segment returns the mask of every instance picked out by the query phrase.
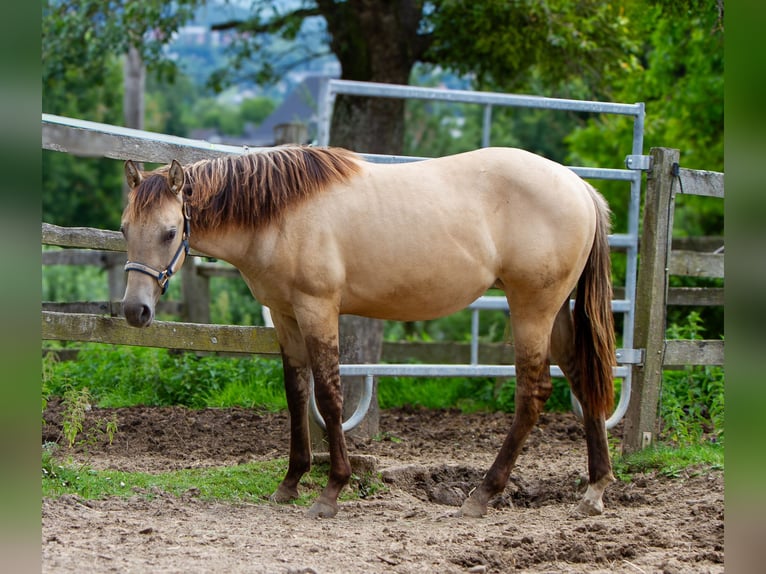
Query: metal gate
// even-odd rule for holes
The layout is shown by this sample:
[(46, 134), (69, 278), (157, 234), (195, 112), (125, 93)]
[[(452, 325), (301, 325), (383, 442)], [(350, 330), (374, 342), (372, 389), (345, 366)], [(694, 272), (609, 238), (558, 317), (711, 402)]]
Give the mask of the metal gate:
[[(337, 94), (373, 97), (430, 100), (482, 105), (484, 109), (483, 120), (482, 147), (490, 146), (490, 132), (493, 106), (545, 109), (628, 116), (633, 118), (633, 134), (631, 148), (625, 150), (625, 169), (615, 169), (569, 166), (573, 171), (585, 179), (626, 181), (630, 183), (627, 229), (609, 236), (610, 247), (626, 251), (626, 272), (622, 298), (612, 300), (612, 311), (623, 315), (622, 348), (617, 350), (615, 376), (622, 379), (620, 397), (615, 411), (605, 424), (610, 429), (621, 420), (627, 410), (631, 389), (631, 372), (630, 365), (641, 362), (641, 351), (633, 348), (635, 297), (637, 273), (638, 235), (642, 171), (650, 168), (649, 156), (643, 155), (643, 141), (645, 112), (643, 103), (630, 104), (564, 99), (460, 90), (452, 90), (329, 79), (320, 86), (318, 109), (318, 146), (329, 145), (330, 122), (334, 100)], [(507, 301), (502, 297), (482, 296), (469, 307), (472, 311), (472, 342), (471, 363), (467, 365), (435, 365), (347, 364), (341, 365), (341, 375), (365, 376), (365, 393), (355, 413), (344, 425), (344, 430), (348, 430), (360, 422), (369, 406), (373, 376), (422, 376), (435, 377), (474, 376), (513, 377), (516, 373), (514, 365), (478, 365), (478, 314), (481, 309), (508, 309)], [(362, 154), (369, 161), (387, 163), (419, 161), (427, 158), (376, 154)], [(552, 376), (560, 377), (564, 374), (554, 364), (551, 368)], [(312, 413), (322, 423), (312, 395)], [(580, 404), (572, 397), (573, 409), (581, 416)]]

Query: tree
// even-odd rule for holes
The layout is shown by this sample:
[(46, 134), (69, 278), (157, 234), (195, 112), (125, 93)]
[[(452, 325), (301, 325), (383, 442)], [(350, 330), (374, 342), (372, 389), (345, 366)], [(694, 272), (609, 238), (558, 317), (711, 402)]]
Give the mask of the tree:
[[(640, 101), (646, 104), (645, 149), (656, 146), (680, 148), (684, 167), (723, 171), (724, 30), (723, 25), (723, 2), (719, 0), (687, 0), (683, 2), (660, 0), (649, 4), (632, 2), (629, 13), (637, 36), (644, 39), (638, 68), (634, 73), (617, 78), (614, 85), (614, 96), (618, 101), (635, 102)], [(576, 164), (622, 167), (624, 143), (632, 138), (632, 125), (615, 116), (591, 118), (587, 124), (573, 133), (568, 140), (570, 147), (569, 161)], [(715, 234), (723, 231), (723, 211), (700, 208), (704, 202), (688, 199), (688, 209), (676, 209), (676, 221), (691, 234)], [(599, 188), (609, 197), (619, 192), (616, 185), (604, 182)], [(617, 209), (615, 215), (618, 225), (624, 225), (625, 214)], [(616, 207), (624, 202), (613, 201)]]
[[(235, 49), (233, 70), (240, 72), (265, 49), (261, 44), (264, 33), (294, 39), (308, 21), (324, 20), (327, 44), (340, 63), (342, 79), (407, 84), (415, 63), (431, 63), (476, 76), (477, 84), (510, 91), (529, 86), (536, 75), (550, 91), (579, 90), (592, 94), (606, 91), (613, 78), (632, 66), (633, 45), (629, 37), (628, 22), (614, 5), (590, 0), (573, 3), (567, 0), (552, 0), (548, 2), (491, 0), (472, 2), (465, 0), (400, 0), (392, 2), (387, 0), (304, 0), (297, 8), (285, 9), (265, 0), (254, 0), (252, 19), (226, 22), (213, 26), (217, 30), (237, 29), (242, 33)], [(367, 98), (338, 96), (335, 105), (331, 132), (332, 144), (372, 153), (402, 153), (404, 103), (397, 99)], [(265, 81), (285, 73), (270, 62), (262, 62), (252, 72), (252, 77)], [(317, 51), (305, 57), (319, 57), (327, 54)]]
[(76, 79), (86, 85), (103, 85), (107, 80), (107, 63), (117, 55), (126, 54), (132, 46), (151, 70), (172, 78), (176, 71), (175, 63), (163, 56), (163, 48), (166, 42), (178, 28), (192, 16), (194, 9), (202, 4), (204, 0), (178, 0), (172, 3), (161, 0), (116, 0), (109, 2), (98, 0), (42, 0), (42, 71), (43, 93), (61, 83), (69, 83)]

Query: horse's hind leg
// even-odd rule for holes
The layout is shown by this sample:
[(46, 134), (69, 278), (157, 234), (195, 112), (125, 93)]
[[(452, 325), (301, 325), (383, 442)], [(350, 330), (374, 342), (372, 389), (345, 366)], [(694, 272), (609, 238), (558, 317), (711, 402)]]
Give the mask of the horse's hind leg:
[(560, 367), (569, 381), (573, 392), (582, 406), (588, 458), (589, 486), (577, 509), (578, 514), (597, 515), (603, 512), (602, 496), (605, 489), (614, 479), (612, 473), (607, 438), (604, 413), (594, 413), (587, 401), (584, 386), (588, 382), (583, 380), (575, 358), (573, 318), (567, 301), (560, 310), (555, 321), (551, 341), (551, 356)]
[(516, 358), (517, 376), (515, 395), (515, 415), (509, 432), (494, 462), (481, 484), (464, 503), (460, 513), (465, 516), (478, 517), (486, 514), (488, 501), (505, 488), (513, 466), (530, 432), (536, 423), (543, 408), (552, 391), (548, 355), (551, 321), (530, 320), (524, 321), (512, 314)]

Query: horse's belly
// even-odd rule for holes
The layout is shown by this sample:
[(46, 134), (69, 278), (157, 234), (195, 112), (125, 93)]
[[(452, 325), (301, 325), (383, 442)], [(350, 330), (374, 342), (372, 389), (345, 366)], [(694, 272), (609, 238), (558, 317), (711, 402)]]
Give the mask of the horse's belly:
[(390, 320), (409, 321), (433, 319), (454, 313), (466, 307), (489, 288), (495, 282), (496, 276), (486, 266), (463, 264), (452, 267), (439, 265), (432, 261), (430, 265), (417, 269), (393, 265), (379, 267), (363, 275), (349, 277), (341, 299), (341, 313), (345, 313)]

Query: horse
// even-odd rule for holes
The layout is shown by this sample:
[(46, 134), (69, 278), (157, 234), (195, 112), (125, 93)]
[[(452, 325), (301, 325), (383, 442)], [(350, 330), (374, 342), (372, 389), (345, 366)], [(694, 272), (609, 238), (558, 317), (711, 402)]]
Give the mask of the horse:
[(330, 466), (327, 484), (306, 513), (313, 517), (333, 517), (338, 511), (338, 494), (350, 480), (351, 470), (342, 426), (342, 392), (339, 371), (339, 314), (351, 314), (386, 320), (410, 321), (434, 319), (461, 310), (492, 286), (503, 290), (509, 304), (517, 373), (514, 416), (503, 445), (480, 485), (466, 499), (457, 514), (470, 517), (485, 516), (489, 500), (504, 489), (515, 461), (551, 393), (550, 363), (559, 364), (582, 408), (589, 473), (588, 489), (574, 511), (588, 516), (603, 513), (603, 491), (613, 479), (604, 423), (613, 406), (614, 327), (608, 234), (611, 215), (606, 201), (593, 187), (563, 165), (519, 148), (488, 148), (410, 163), (376, 164), (351, 151), (332, 147), (280, 146), (269, 150), (205, 160), (183, 166), (177, 161), (146, 173), (129, 160), (124, 165), (130, 192), (120, 225), (128, 246), (127, 283), (122, 307), (128, 324), (146, 328), (153, 320), (157, 301), (186, 258), (190, 247), (238, 267), (254, 298), (270, 308), (281, 352), (290, 428), (288, 470), (270, 500), (283, 503), (296, 499), (300, 479), (311, 467), (311, 451), (307, 418), (311, 375), (318, 409), (326, 424)]

